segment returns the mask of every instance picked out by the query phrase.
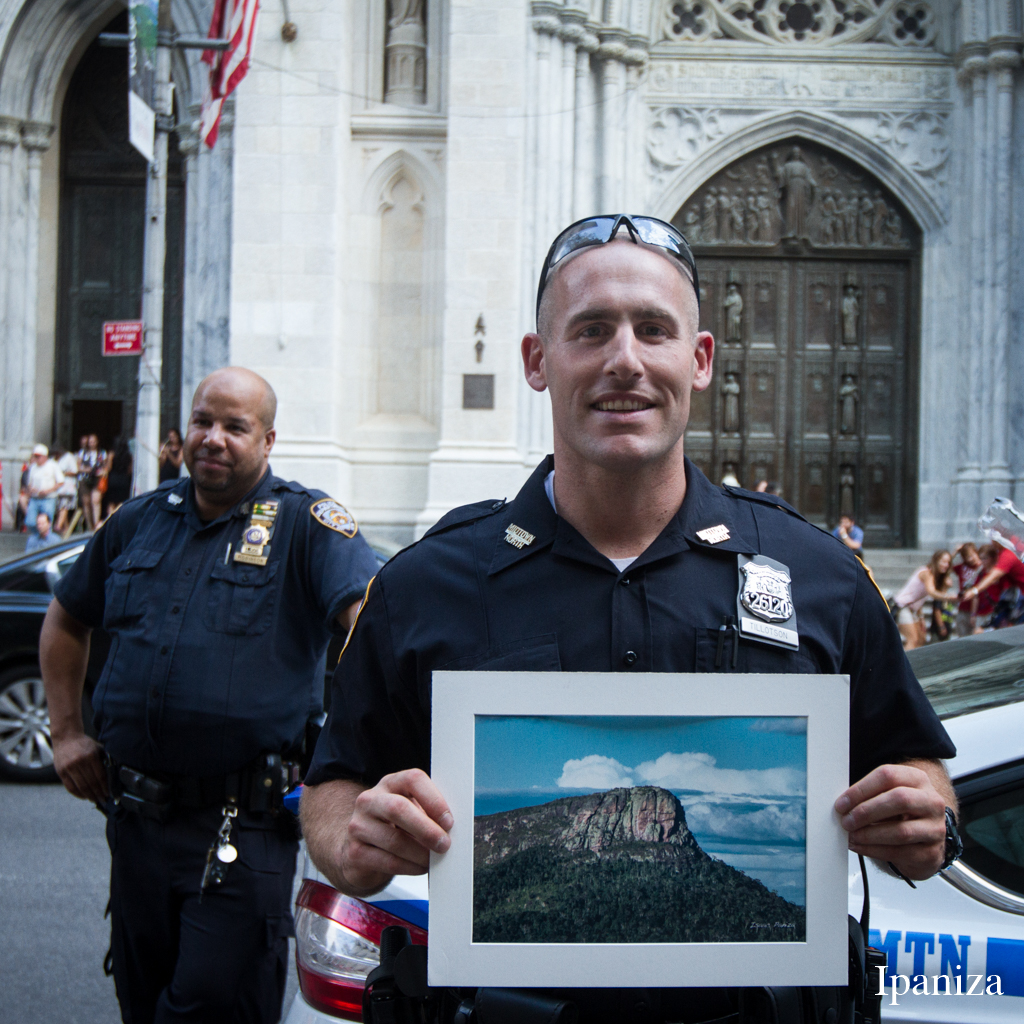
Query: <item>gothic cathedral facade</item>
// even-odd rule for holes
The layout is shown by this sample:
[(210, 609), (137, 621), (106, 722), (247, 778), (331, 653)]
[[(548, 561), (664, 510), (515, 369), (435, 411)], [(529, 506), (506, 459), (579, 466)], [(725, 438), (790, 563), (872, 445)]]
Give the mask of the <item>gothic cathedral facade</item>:
[[(350, 507), (368, 533), (400, 545), (416, 537), (457, 503), (512, 495), (550, 446), (548, 402), (523, 382), (518, 342), (532, 326), (537, 272), (551, 238), (571, 221), (598, 212), (648, 213), (675, 222), (692, 243), (701, 269), (703, 326), (718, 339), (715, 382), (694, 402), (686, 451), (712, 479), (773, 480), (810, 521), (829, 528), (847, 511), (865, 528), (867, 547), (924, 547), (974, 536), (978, 514), (997, 493), (1024, 501), (1024, 84), (1021, 0), (290, 0), (287, 10), (264, 3), (250, 70), (227, 109), (215, 150), (199, 145), (196, 123), (207, 79), (196, 50), (174, 58), (175, 125), (170, 156), (163, 426), (181, 424), (196, 383), (214, 366), (243, 363), (268, 377), (280, 395), (275, 471), (326, 489)], [(124, 15), (104, 0), (0, 0), (0, 438), (6, 527), (19, 464), (35, 441), (76, 444), (80, 432), (129, 433), (135, 406), (134, 361), (100, 357), (101, 322), (138, 315), (145, 166), (127, 145), (124, 52), (97, 47), (100, 31), (124, 31)], [(209, 0), (171, 0), (176, 32), (205, 35)]]

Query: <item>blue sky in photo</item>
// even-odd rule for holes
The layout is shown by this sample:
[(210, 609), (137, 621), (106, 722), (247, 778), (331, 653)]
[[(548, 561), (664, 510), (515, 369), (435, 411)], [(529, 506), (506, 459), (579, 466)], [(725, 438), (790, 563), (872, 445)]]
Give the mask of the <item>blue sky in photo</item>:
[(475, 813), (479, 815), (549, 802), (561, 797), (630, 786), (657, 785), (674, 792), (683, 804), (688, 825), (704, 850), (761, 881), (794, 903), (805, 904), (804, 844), (806, 776), (806, 719), (801, 717), (509, 716), (476, 716)]

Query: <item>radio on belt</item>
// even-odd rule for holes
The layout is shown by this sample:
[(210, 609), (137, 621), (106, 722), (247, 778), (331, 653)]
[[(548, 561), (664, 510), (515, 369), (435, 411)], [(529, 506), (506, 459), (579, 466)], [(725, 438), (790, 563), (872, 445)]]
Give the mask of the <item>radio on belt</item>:
[(792, 598), (790, 573), (787, 566), (764, 555), (747, 556), (740, 553), (737, 557), (739, 584), (737, 599), (737, 610), (740, 633), (743, 638), (793, 650), (799, 650), (799, 638), (794, 604)]

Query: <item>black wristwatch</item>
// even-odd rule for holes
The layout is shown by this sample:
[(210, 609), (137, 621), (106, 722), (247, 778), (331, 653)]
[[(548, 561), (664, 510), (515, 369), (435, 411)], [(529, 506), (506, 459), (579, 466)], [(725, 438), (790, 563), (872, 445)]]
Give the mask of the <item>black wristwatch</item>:
[(962, 856), (964, 847), (958, 828), (955, 812), (950, 808), (946, 806), (945, 811), (946, 830), (945, 841), (945, 854), (943, 862), (939, 870), (945, 870), (958, 859)]

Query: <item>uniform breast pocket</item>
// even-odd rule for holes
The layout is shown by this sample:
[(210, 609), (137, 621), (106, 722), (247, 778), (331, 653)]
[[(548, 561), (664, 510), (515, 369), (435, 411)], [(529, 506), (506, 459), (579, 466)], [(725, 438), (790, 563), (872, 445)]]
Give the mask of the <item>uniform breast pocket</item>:
[(228, 565), (217, 565), (211, 573), (210, 592), (205, 623), (211, 631), (236, 635), (258, 635), (266, 632), (272, 621), (277, 588), (275, 581), (279, 563), (273, 563), (262, 568), (232, 563)]
[(493, 647), (481, 659), (459, 667), (497, 671), (561, 671), (559, 651), (556, 634), (546, 634), (507, 642)]
[(163, 555), (162, 551), (140, 549), (127, 551), (111, 562), (111, 573), (105, 582), (104, 628), (108, 630), (122, 624), (139, 620), (145, 612), (150, 591), (154, 585), (155, 571)]
[(795, 651), (767, 644), (741, 639), (734, 651), (734, 632), (727, 633), (719, 649), (720, 634), (718, 629), (705, 629), (698, 632), (695, 672), (782, 673), (806, 674), (819, 673), (821, 669), (809, 653), (802, 648)]

